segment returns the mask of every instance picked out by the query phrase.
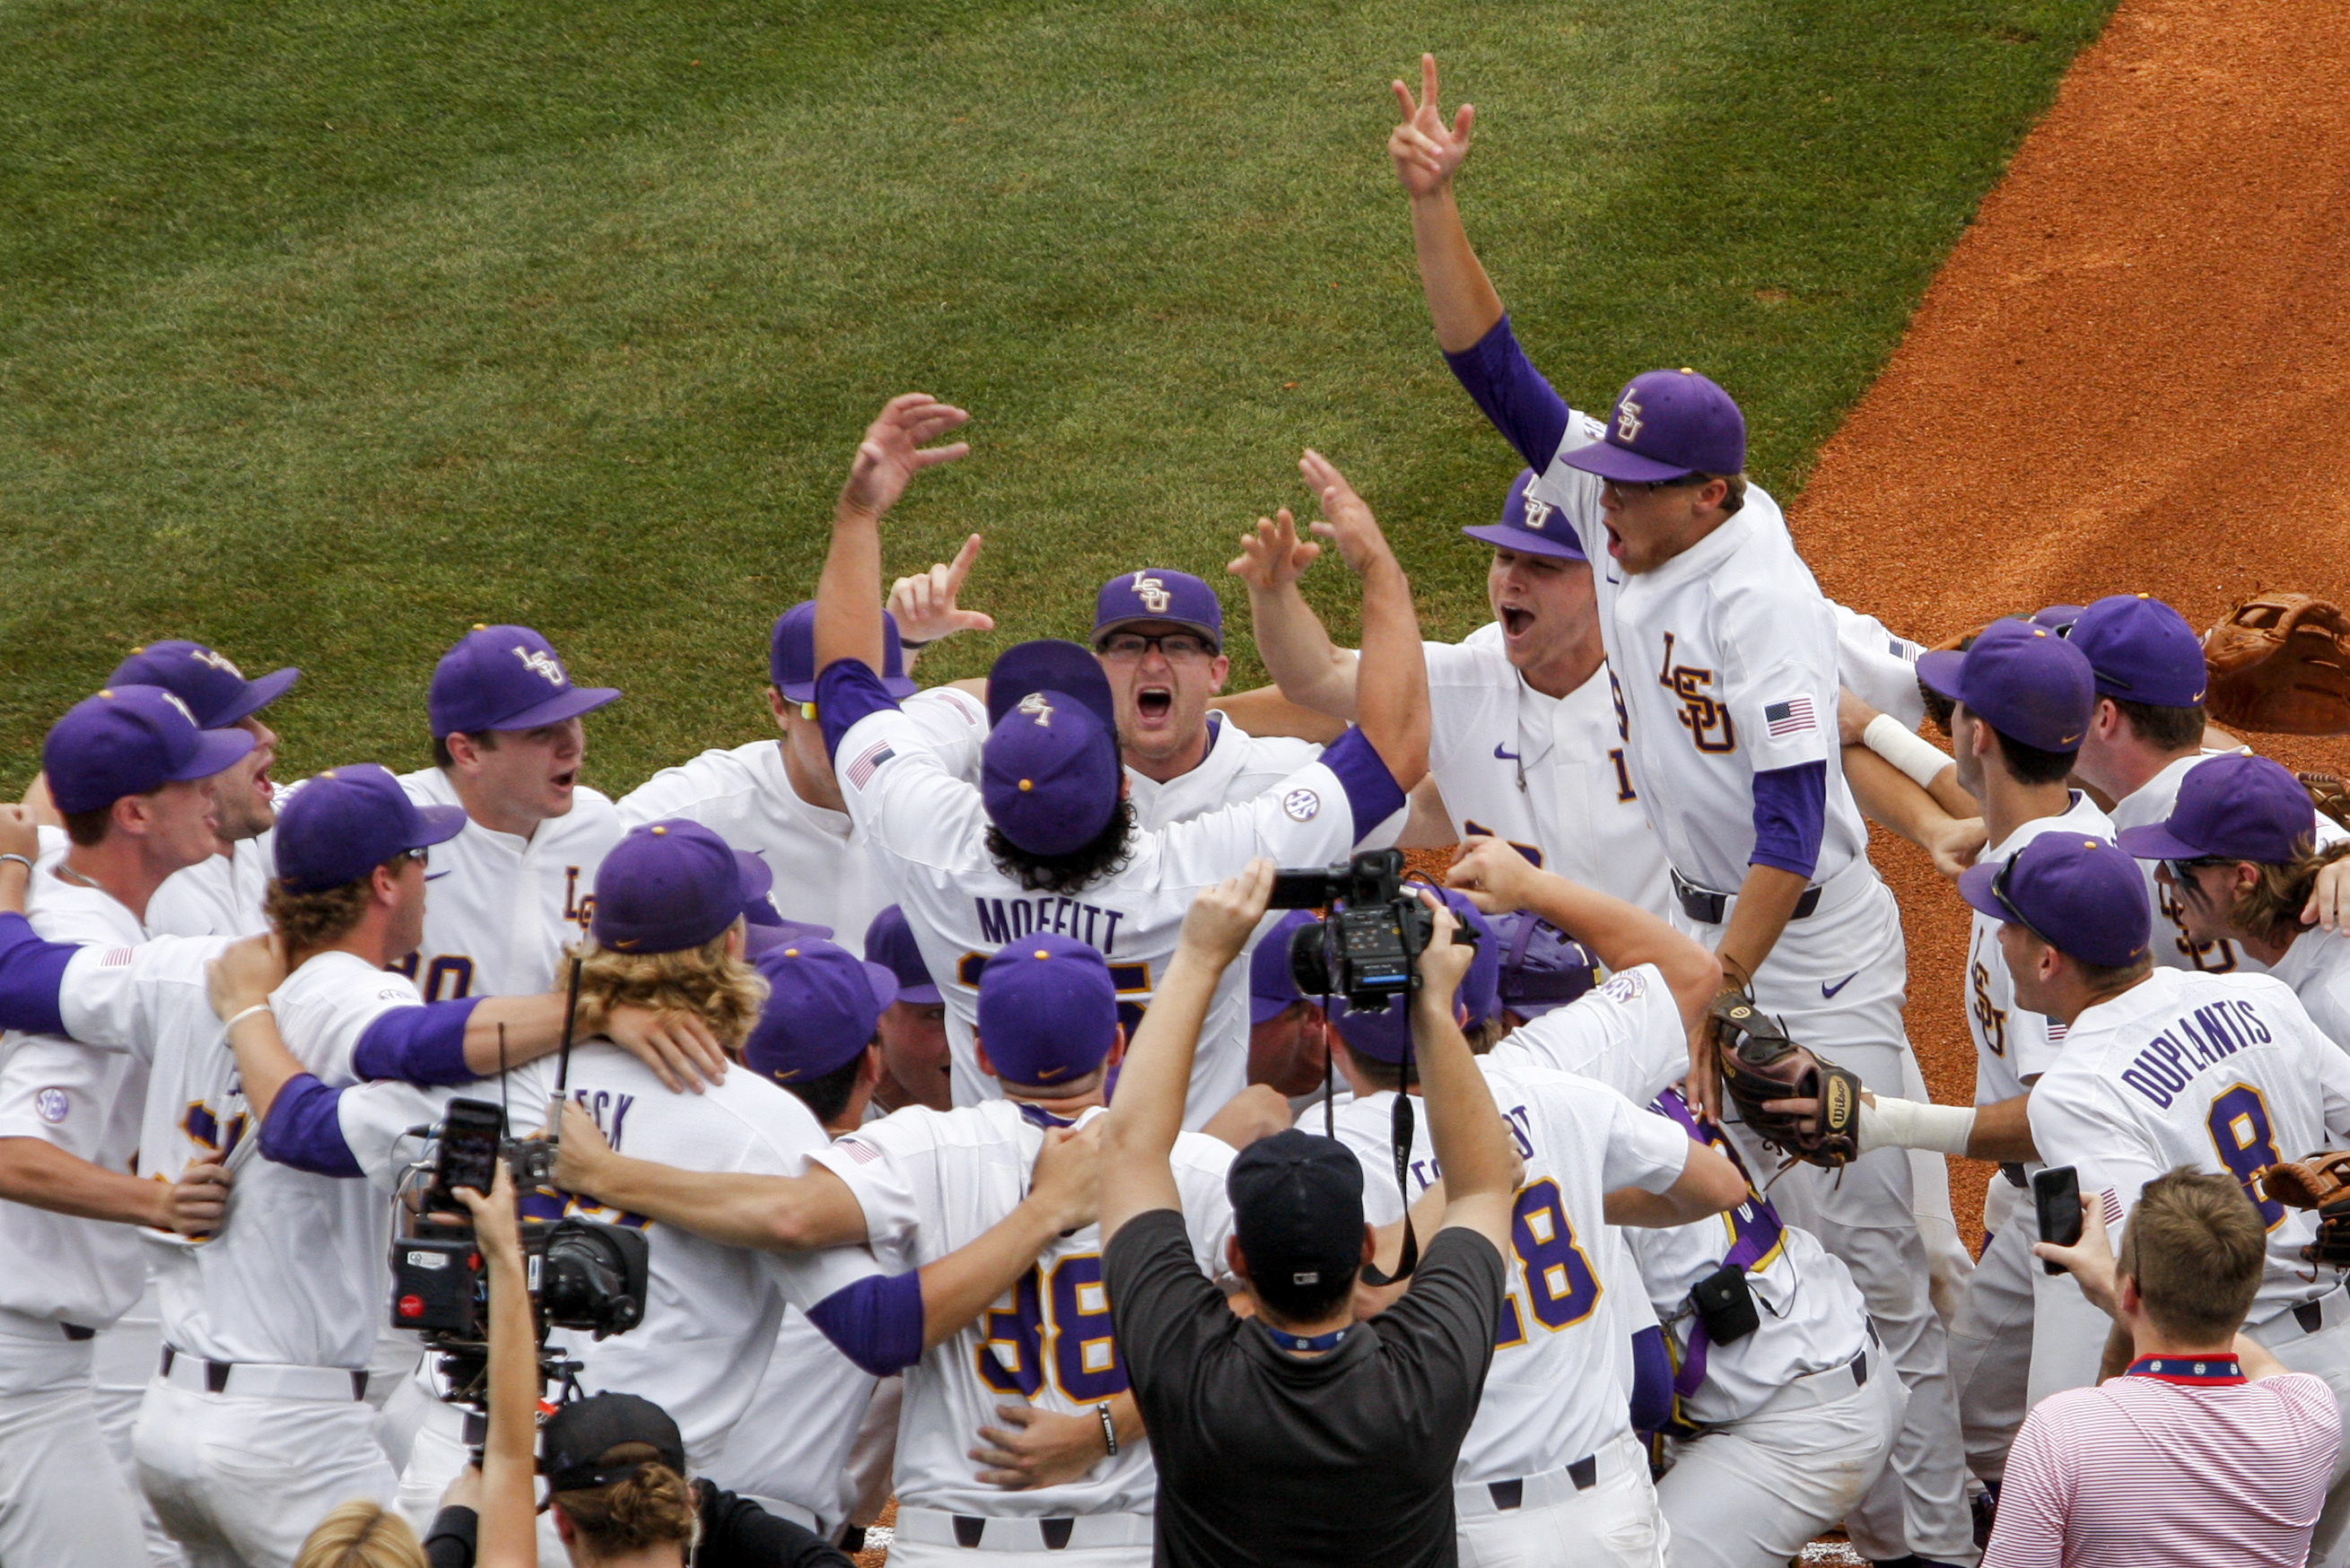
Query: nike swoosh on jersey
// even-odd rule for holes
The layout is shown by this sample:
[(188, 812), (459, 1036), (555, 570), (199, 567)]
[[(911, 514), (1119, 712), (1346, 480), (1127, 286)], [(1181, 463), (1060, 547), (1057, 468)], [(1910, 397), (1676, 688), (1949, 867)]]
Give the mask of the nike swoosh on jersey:
[(1856, 971), (1833, 985), (1822, 981), (1821, 992), (1824, 999), (1834, 999), (1859, 972)]
[(1518, 753), (1512, 753), (1505, 751), (1501, 743), (1497, 743), (1493, 751), (1494, 757), (1499, 760), (1516, 761), (1520, 760)]

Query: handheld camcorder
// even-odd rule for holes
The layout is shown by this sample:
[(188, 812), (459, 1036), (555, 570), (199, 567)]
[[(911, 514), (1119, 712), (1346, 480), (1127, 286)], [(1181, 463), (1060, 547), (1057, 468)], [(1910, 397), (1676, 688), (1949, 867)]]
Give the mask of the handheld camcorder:
[[(1434, 935), (1433, 913), (1402, 881), (1404, 857), (1399, 849), (1358, 852), (1350, 861), (1316, 868), (1277, 870), (1268, 908), (1330, 909), (1324, 922), (1301, 926), (1292, 933), (1289, 958), (1292, 975), (1302, 995), (1342, 995), (1350, 1008), (1378, 1012), (1392, 998), (1407, 998), (1421, 985), (1414, 962)], [(1474, 946), (1478, 934), (1464, 923), (1455, 930), (1454, 942)]]
[[(556, 1146), (553, 1138), (517, 1140), (505, 1136), (505, 1114), (496, 1104), (461, 1098), (451, 1101), (441, 1125), (411, 1129), (430, 1141), (426, 1158), (409, 1168), (393, 1204), (391, 1325), (418, 1332), (427, 1347), (439, 1352), (452, 1402), (484, 1407), (486, 1367), (486, 1275), (468, 1212), (453, 1194), (458, 1187), (490, 1192), (498, 1163), (505, 1162), (519, 1193), (549, 1186)], [(589, 1330), (598, 1340), (636, 1327), (646, 1308), (650, 1249), (641, 1231), (571, 1216), (552, 1221), (524, 1216), (520, 1231), (544, 1381), (567, 1380), (578, 1366), (545, 1346), (547, 1329)]]

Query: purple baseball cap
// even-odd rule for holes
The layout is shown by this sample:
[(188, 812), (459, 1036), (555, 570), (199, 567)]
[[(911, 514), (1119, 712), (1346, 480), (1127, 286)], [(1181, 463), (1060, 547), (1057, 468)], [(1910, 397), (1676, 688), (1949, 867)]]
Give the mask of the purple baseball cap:
[(2020, 923), (2068, 956), (2095, 966), (2120, 969), (2147, 955), (2151, 927), (2151, 904), (2136, 859), (2113, 844), (2084, 835), (2050, 831), (2033, 839), (2013, 857), (1998, 865), (1980, 864), (1961, 873), (1958, 889), (1971, 907), (2000, 921)]
[(435, 739), (488, 730), (526, 730), (583, 715), (615, 701), (621, 695), (616, 689), (576, 687), (548, 641), (532, 628), (514, 625), (476, 626), (444, 654), (432, 676), (428, 701), (429, 725)]
[(2140, 860), (2215, 858), (2278, 865), (2295, 861), (2314, 841), (2316, 813), (2310, 794), (2291, 772), (2269, 758), (2244, 754), (2213, 756), (2191, 766), (2181, 782), (2170, 815), (2165, 821), (2120, 830), (2120, 847)]
[(829, 940), (835, 933), (830, 927), (791, 920), (775, 915), (771, 900), (764, 897), (751, 899), (744, 907), (746, 960), (754, 961), (765, 953), (795, 942)]
[(1533, 1018), (1573, 1002), (1599, 983), (1599, 966), (1588, 950), (1531, 911), (1517, 911), (1491, 919), (1499, 953), (1498, 993), (1503, 1005), (1523, 1017)]
[(870, 922), (863, 939), (866, 960), (884, 966), (896, 976), (895, 1000), (917, 1005), (939, 1004), (943, 999), (928, 971), (910, 925), (900, 907), (893, 904), (882, 909)]
[(1742, 413), (1728, 393), (1711, 379), (1685, 368), (1679, 370), (1657, 369), (1637, 376), (1621, 389), (1608, 417), (1603, 440), (1560, 453), (1566, 464), (1607, 479), (1629, 483), (1650, 483), (1680, 478), (1693, 472), (1729, 475), (1743, 472), (1747, 437)]
[(2066, 753), (2079, 748), (2095, 706), (2094, 677), (2089, 659), (2062, 634), (2046, 627), (2010, 618), (1991, 622), (1965, 651), (1930, 651), (1917, 660), (1918, 678), (1934, 691), (1962, 703), (2001, 734), (2043, 751)]
[(754, 966), (769, 982), (770, 992), (758, 1021), (742, 1046), (743, 1062), (753, 1071), (783, 1085), (816, 1079), (854, 1059), (874, 1038), (879, 1017), (897, 992), (896, 977), (881, 965), (868, 963), (830, 941), (816, 940), (792, 943), (764, 953)]
[(199, 643), (178, 639), (155, 642), (136, 649), (108, 678), (109, 688), (134, 684), (161, 687), (180, 696), (203, 729), (228, 728), (282, 696), (299, 676), (297, 669), (283, 668), (249, 682), (228, 658)]
[(1040, 933), (1010, 941), (989, 959), (980, 972), (975, 1031), (1000, 1081), (1030, 1087), (1061, 1085), (1079, 1080), (1100, 1065), (1115, 1042), (1119, 1023), (1116, 989), (1102, 953), (1087, 945), (1056, 934)]
[[(816, 674), (813, 631), (816, 602), (810, 598), (795, 605), (775, 621), (770, 639), (770, 679), (787, 701), (814, 702)], [(893, 615), (884, 610), (884, 667), (880, 680), (889, 695), (900, 700), (913, 694), (918, 687), (905, 673), (902, 640)]]
[(146, 794), (168, 783), (211, 778), (253, 751), (255, 737), (240, 729), (203, 729), (181, 696), (156, 685), (128, 684), (109, 687), (75, 705), (50, 728), (44, 742), (43, 765), (51, 796), (60, 813), (76, 814), (106, 808), (124, 796)]
[(993, 727), (983, 746), (982, 794), (990, 819), (1012, 842), (1033, 855), (1055, 856), (1069, 853), (1098, 836), (1116, 811), (1123, 781), (1110, 689), (1093, 653), (1076, 643), (1040, 639), (1007, 649), (990, 670), (988, 702)]
[(1588, 559), (1566, 514), (1556, 506), (1527, 493), (1535, 472), (1531, 468), (1522, 470), (1510, 486), (1498, 524), (1469, 526), (1461, 529), (1467, 537), (1515, 552), (1577, 561)]
[(1221, 649), (1222, 620), (1221, 603), (1214, 590), (1201, 577), (1166, 568), (1147, 568), (1114, 576), (1099, 590), (1092, 637), (1097, 648), (1107, 632), (1133, 623), (1161, 621), (1185, 626), (1201, 633), (1214, 648)]
[(400, 855), (447, 841), (463, 830), (468, 819), (461, 806), (416, 805), (389, 770), (369, 763), (324, 770), (305, 782), (277, 815), (274, 848), (277, 878), (293, 893), (315, 893), (346, 886)]
[(2203, 703), (2208, 677), (2200, 640), (2176, 609), (2162, 601), (2142, 595), (2114, 595), (2097, 600), (2081, 611), (2066, 638), (2090, 659), (2097, 694), (2160, 707), (2192, 707)]
[[(1467, 1026), (1472, 1027), (1492, 1016), (1501, 1005), (1498, 992), (1502, 956), (1492, 930), (1483, 916), (1457, 890), (1444, 889), (1443, 898), (1457, 918), (1478, 933), (1479, 942), (1470, 967), (1455, 992), (1455, 1003), (1466, 1010)], [(1407, 1000), (1397, 997), (1378, 1012), (1357, 1010), (1335, 996), (1330, 1004), (1332, 1020), (1349, 1047), (1365, 1056), (1386, 1063), (1401, 1063), (1409, 1041), (1409, 1011)]]
[(633, 828), (607, 854), (597, 873), (591, 933), (598, 944), (621, 952), (646, 953), (683, 950), (712, 941), (741, 918), (748, 902), (764, 896), (772, 885), (772, 871), (760, 857), (733, 850), (717, 835), (700, 824), (671, 818)]
[(1304, 998), (1296, 988), (1290, 962), (1290, 945), (1296, 929), (1320, 924), (1319, 916), (1309, 909), (1290, 910), (1262, 936), (1251, 956), (1250, 1013), (1252, 1025), (1271, 1022)]
[(2084, 606), (2060, 604), (2046, 607), (2022, 618), (2034, 625), (2047, 628), (2059, 637), (2068, 637), (2074, 625), (2082, 616)]

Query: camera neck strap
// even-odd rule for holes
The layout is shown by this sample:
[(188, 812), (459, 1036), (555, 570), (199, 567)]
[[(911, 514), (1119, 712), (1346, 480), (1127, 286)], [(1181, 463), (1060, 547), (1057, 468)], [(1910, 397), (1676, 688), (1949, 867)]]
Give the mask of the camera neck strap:
[[(1374, 1264), (1366, 1264), (1361, 1271), (1362, 1281), (1375, 1287), (1384, 1287), (1410, 1278), (1419, 1261), (1419, 1248), (1410, 1213), (1411, 1196), (1408, 1181), (1409, 1156), (1416, 1132), (1413, 1097), (1405, 1086), (1398, 1086), (1392, 1108), (1391, 1140), (1397, 1186), (1405, 1206), (1403, 1247), (1396, 1272), (1386, 1274)], [(1407, 1045), (1404, 1065), (1408, 1078), (1411, 1053)]]

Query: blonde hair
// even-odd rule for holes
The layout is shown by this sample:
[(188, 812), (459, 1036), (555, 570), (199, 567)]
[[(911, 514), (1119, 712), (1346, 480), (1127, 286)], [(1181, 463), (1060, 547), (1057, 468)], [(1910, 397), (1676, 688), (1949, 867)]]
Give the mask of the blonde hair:
[(593, 1552), (607, 1556), (670, 1542), (691, 1546), (697, 1541), (700, 1522), (695, 1499), (687, 1480), (658, 1460), (657, 1450), (650, 1444), (630, 1442), (617, 1445), (598, 1458), (599, 1468), (642, 1460), (634, 1473), (606, 1487), (557, 1491), (550, 1501), (567, 1517)]
[(361, 921), (373, 898), (372, 867), (366, 875), (342, 885), (317, 892), (295, 892), (277, 877), (268, 882), (265, 897), (265, 916), (273, 931), (282, 939), (290, 953), (300, 954), (317, 950), (344, 937)]
[[(724, 1048), (737, 1052), (759, 1016), (770, 991), (766, 981), (748, 961), (727, 955), (727, 931), (699, 947), (660, 953), (631, 954), (603, 947), (591, 939), (570, 949), (570, 956), (582, 963), (578, 1028), (583, 1034), (600, 1030), (610, 1009), (619, 1006), (691, 1012), (702, 1017)], [(557, 971), (558, 985), (568, 985), (568, 963)]]
[(410, 1524), (399, 1514), (369, 1500), (353, 1500), (334, 1509), (309, 1532), (294, 1562), (293, 1568), (429, 1568), (428, 1559)]

